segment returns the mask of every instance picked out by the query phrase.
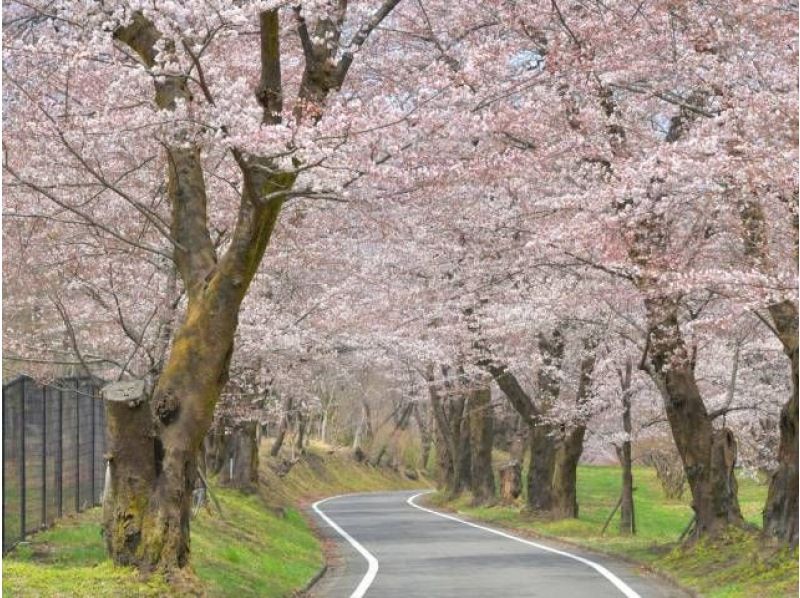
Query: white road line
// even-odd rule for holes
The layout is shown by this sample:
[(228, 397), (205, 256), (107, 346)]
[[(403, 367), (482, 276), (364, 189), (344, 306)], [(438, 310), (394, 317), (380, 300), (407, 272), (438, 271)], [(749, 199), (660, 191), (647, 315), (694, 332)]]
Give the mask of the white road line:
[(374, 580), (379, 569), (378, 560), (359, 543), (323, 512), (319, 507), (324, 502), (342, 497), (343, 495), (326, 498), (316, 502), (312, 505), (312, 509), (340, 535), (352, 545), (368, 562), (368, 569), (361, 581), (349, 598), (362, 598)]
[(418, 497), (431, 492), (422, 492), (408, 498), (407, 503), (414, 508), (491, 533), (556, 554), (578, 561), (594, 569), (609, 581), (628, 598), (641, 598), (641, 596), (610, 571), (601, 565), (585, 558), (562, 551), (534, 542), (517, 537), (499, 530), (473, 523), (448, 514), (441, 513), (437, 511), (420, 506), (413, 502)]

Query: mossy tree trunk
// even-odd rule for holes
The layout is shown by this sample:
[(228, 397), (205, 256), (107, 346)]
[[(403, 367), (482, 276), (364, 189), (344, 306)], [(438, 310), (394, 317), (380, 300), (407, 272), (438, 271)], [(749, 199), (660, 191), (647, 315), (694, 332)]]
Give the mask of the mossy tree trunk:
[(730, 525), (741, 525), (743, 520), (739, 506), (734, 468), (736, 457), (736, 444), (732, 432), (726, 429), (715, 431), (712, 425), (712, 418), (707, 411), (695, 378), (693, 361), (683, 341), (678, 322), (678, 305), (676, 300), (663, 296), (656, 296), (646, 300), (649, 329), (649, 372), (664, 398), (667, 416), (675, 443), (682, 461), (692, 495), (692, 506), (696, 518), (692, 537), (718, 534)]
[(528, 505), (533, 511), (549, 512), (553, 510), (555, 503), (553, 484), (558, 446), (557, 430), (544, 419), (560, 395), (561, 373), (565, 347), (561, 331), (557, 327), (550, 335), (539, 333), (538, 344), (542, 359), (542, 363), (537, 374), (538, 388), (538, 405), (540, 411), (545, 417), (535, 421), (531, 433), (531, 456), (528, 475)]
[(421, 443), (421, 455), (420, 457), (422, 470), (427, 470), (432, 442), (429, 421), (428, 410), (423, 403), (418, 402), (414, 404), (414, 415), (420, 435)]
[(257, 487), (259, 462), (258, 451), (258, 423), (254, 421), (238, 423), (226, 434), (222, 464), (219, 474), (219, 483), (223, 486), (235, 488), (247, 491), (252, 491)]
[[(553, 490), (553, 504), (551, 512), (554, 518), (578, 518), (577, 485), (577, 467), (582, 453), (586, 429), (585, 418), (580, 413), (573, 427), (562, 434), (557, 450), (552, 484)], [(584, 339), (583, 346), (583, 351), (580, 363), (579, 383), (576, 395), (576, 401), (579, 411), (587, 403), (591, 389), (592, 376), (596, 360), (596, 340), (591, 336)]]
[(471, 458), (470, 489), (475, 504), (483, 504), (495, 498), (495, 483), (492, 465), (492, 457), (494, 422), (493, 412), (491, 402), (491, 392), (489, 386), (485, 385), (471, 391), (468, 417), (469, 421), (470, 445), (472, 453)]
[(778, 458), (778, 468), (771, 477), (763, 518), (765, 534), (775, 537), (794, 547), (798, 545), (798, 478), (800, 474), (798, 462), (798, 312), (796, 303), (789, 300), (769, 306), (769, 311), (776, 330), (789, 360), (792, 385), (792, 393), (790, 399), (782, 408), (780, 418), (780, 440)]
[(293, 398), (291, 394), (287, 394), (284, 400), (281, 417), (276, 437), (270, 449), (270, 455), (274, 457), (278, 456), (283, 445), (289, 427), (293, 406)]
[[(771, 477), (768, 495), (763, 515), (763, 528), (765, 534), (779, 539), (795, 547), (798, 543), (798, 478), (800, 471), (798, 463), (798, 308), (795, 300), (787, 299), (770, 304), (767, 308), (772, 322), (771, 330), (780, 341), (789, 362), (792, 392), (780, 415), (780, 438), (778, 454), (778, 467)], [(745, 196), (739, 202), (739, 211), (742, 224), (744, 251), (755, 267), (765, 272), (771, 272), (774, 268), (769, 256), (768, 229), (764, 210), (757, 197)], [(798, 220), (796, 210), (792, 216), (795, 235), (793, 241), (795, 263), (798, 258)], [(796, 190), (790, 203), (796, 205), (798, 198)]]
[[(214, 408), (227, 377), (240, 306), (265, 251), (283, 203), (294, 183), (296, 173), (276, 170), (269, 159), (246, 157), (234, 151), (243, 179), (241, 199), (229, 247), (219, 259), (209, 232), (206, 207), (207, 199), (200, 148), (191, 146), (167, 147), (167, 195), (172, 211), (169, 234), (174, 241), (174, 260), (185, 289), (187, 301), (184, 320), (177, 329), (171, 349), (149, 402), (151, 422), (142, 417), (118, 424), (132, 429), (118, 435), (111, 482), (121, 491), (113, 493), (104, 526), (107, 544), (114, 563), (137, 565), (142, 570), (183, 568), (189, 558), (189, 515), (199, 450), (213, 419)], [(154, 68), (161, 35), (150, 20), (138, 12), (129, 24), (113, 32), (115, 39), (135, 52), (146, 66)], [(186, 77), (172, 76), (155, 81), (155, 100), (161, 109), (172, 110), (179, 100), (192, 101)], [(262, 66), (270, 66), (272, 93), (281, 95), (278, 43), (262, 43)], [(262, 39), (277, 39), (277, 12), (273, 18), (262, 19)], [(140, 468), (135, 485), (122, 478)], [(142, 454), (142, 436), (153, 446)], [(141, 454), (153, 455), (145, 464)], [(174, 51), (166, 43), (163, 52)]]

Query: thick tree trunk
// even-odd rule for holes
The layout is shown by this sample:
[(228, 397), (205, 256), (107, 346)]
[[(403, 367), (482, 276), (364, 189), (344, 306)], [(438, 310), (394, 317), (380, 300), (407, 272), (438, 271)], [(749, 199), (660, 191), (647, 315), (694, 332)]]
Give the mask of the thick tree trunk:
[[(527, 504), (529, 508), (535, 511), (551, 511), (554, 505), (553, 486), (552, 486), (556, 460), (557, 442), (552, 425), (539, 419), (532, 427), (530, 437), (531, 439)], [(542, 363), (537, 374), (540, 412), (546, 415), (560, 395), (560, 376), (564, 353), (564, 341), (561, 332), (557, 327), (551, 335), (539, 334), (538, 344), (542, 359)]]
[(453, 477), (454, 465), (455, 444), (450, 437), (450, 430), (443, 402), (438, 391), (434, 386), (433, 380), (429, 379), (429, 388), (431, 407), (434, 417), (434, 438), (436, 446), (436, 455), (437, 463), (436, 472), (437, 484), (441, 487), (447, 487)]
[(667, 415), (675, 443), (682, 460), (692, 495), (692, 505), (696, 519), (693, 537), (719, 533), (731, 524), (741, 525), (743, 521), (737, 498), (737, 486), (733, 470), (736, 457), (735, 438), (730, 430), (714, 431), (695, 378), (693, 364), (684, 344), (678, 324), (677, 302), (664, 296), (645, 300), (649, 323), (651, 373), (664, 398)]
[(278, 456), (283, 445), (289, 426), (289, 424), (293, 407), (293, 398), (291, 395), (287, 395), (284, 400), (283, 411), (275, 440), (272, 445), (270, 451), (270, 455), (274, 457)]
[(798, 546), (798, 477), (800, 473), (798, 466), (798, 316), (797, 305), (789, 300), (770, 306), (769, 311), (786, 353), (789, 358), (792, 381), (792, 394), (790, 399), (781, 410), (780, 423), (780, 440), (778, 458), (778, 468), (771, 477), (769, 489), (763, 517), (764, 533), (786, 542), (791, 546)]
[(223, 462), (219, 477), (219, 483), (223, 486), (236, 488), (247, 491), (252, 491), (257, 487), (259, 462), (257, 440), (257, 422), (244, 422), (232, 428), (226, 436), (225, 448)]
[(583, 442), (585, 434), (585, 426), (581, 425), (566, 434), (559, 443), (555, 458), (552, 486), (552, 504), (551, 513), (554, 518), (578, 518), (577, 488), (577, 466), (583, 450)]
[(509, 451), (510, 460), (515, 461), (519, 463), (523, 462), (526, 449), (529, 438), (529, 428), (517, 416), (514, 430), (511, 436)]
[(449, 401), (450, 411), (449, 419), (451, 427), (451, 436), (455, 441), (456, 449), (453, 476), (448, 485), (449, 494), (455, 496), (470, 487), (472, 470), (471, 461), (472, 454), (471, 449), (469, 424), (467, 414), (469, 407), (469, 398), (463, 394)]
[(483, 504), (495, 498), (495, 485), (492, 464), (492, 456), (494, 419), (492, 409), (490, 388), (486, 385), (471, 392), (468, 415), (469, 419), (470, 443), (472, 452), (471, 461), (470, 490), (475, 504)]
[(502, 502), (506, 504), (511, 504), (518, 498), (521, 493), (521, 467), (519, 461), (513, 460), (500, 468), (499, 472), (500, 482), (500, 494)]
[(320, 440), (323, 444), (327, 444), (327, 431), (328, 425), (329, 411), (330, 407), (326, 406), (323, 411), (321, 419), (320, 428)]
[(427, 471), (432, 441), (426, 410), (422, 403), (415, 403), (414, 412), (415, 420), (420, 433), (421, 447), (421, 469)]
[(301, 454), (305, 454), (306, 428), (307, 430), (308, 419), (306, 415), (302, 413), (299, 409), (296, 414), (296, 434), (295, 438), (294, 449)]
[(355, 432), (354, 437), (352, 451), (353, 456), (358, 462), (362, 462), (367, 459), (367, 455), (361, 445), (368, 445), (372, 440), (373, 432), (372, 434), (371, 414), (368, 402), (365, 398), (362, 398), (361, 409), (361, 418)]
[(223, 465), (225, 453), (225, 426), (222, 422), (218, 422), (209, 432), (204, 440), (205, 452), (204, 450), (205, 470), (207, 475), (217, 475), (221, 470)]
[(155, 443), (152, 435), (152, 417), (149, 404), (144, 395), (144, 385), (140, 383), (118, 383), (107, 386), (103, 391), (106, 407), (106, 437), (107, 455), (110, 473), (108, 484), (104, 494), (103, 522), (104, 536), (108, 551), (119, 565), (136, 565), (139, 561), (139, 548), (143, 532), (143, 517), (148, 508), (150, 492), (154, 485), (156, 477)]
[(555, 467), (555, 460), (557, 447), (555, 438), (552, 434), (552, 427), (548, 424), (541, 423), (531, 427), (530, 436), (530, 458), (528, 470), (527, 489), (527, 507), (534, 511), (550, 511), (554, 505), (552, 484)]
[[(583, 418), (579, 417), (575, 427), (562, 435), (556, 455), (553, 482), (553, 506), (551, 513), (556, 518), (578, 518), (577, 485), (577, 467), (583, 451), (583, 445), (586, 428)], [(583, 346), (583, 352), (580, 363), (580, 371), (579, 384), (576, 395), (576, 403), (579, 408), (583, 407), (588, 400), (591, 387), (591, 378), (594, 368), (596, 359), (595, 355), (596, 341), (591, 336), (584, 339)]]
[[(171, 208), (170, 233), (174, 246), (173, 259), (182, 280), (187, 300), (185, 318), (176, 333), (169, 356), (157, 382), (150, 402), (152, 422), (139, 417), (136, 431), (119, 432), (124, 423), (117, 417), (114, 454), (115, 466), (111, 468), (112, 488), (105, 528), (112, 560), (134, 564), (144, 571), (158, 567), (167, 570), (185, 566), (189, 553), (189, 519), (197, 455), (213, 419), (214, 408), (227, 378), (241, 303), (261, 262), (283, 204), (295, 182), (298, 170), (281, 171), (272, 158), (247, 154), (233, 148), (233, 156), (242, 175), (241, 195), (237, 218), (227, 247), (220, 257), (210, 235), (200, 147), (180, 144), (166, 148), (167, 194)], [(304, 22), (300, 28), (306, 62), (295, 112), (299, 121), (306, 116), (318, 120), (327, 93), (340, 87), (354, 56), (353, 50), (332, 58), (328, 35), (309, 35)], [(276, 8), (259, 15), (261, 78), (257, 93), (266, 126), (280, 121), (281, 95), (279, 18)], [(158, 52), (171, 52), (172, 44), (142, 12), (134, 12), (127, 23), (113, 31), (114, 40), (129, 47), (149, 69), (155, 68)], [(163, 110), (173, 110), (180, 101), (192, 102), (186, 75), (154, 78), (155, 103)], [(153, 480), (145, 469), (134, 484), (122, 478), (142, 465), (141, 437), (152, 438)], [(356, 50), (394, 7), (397, 1), (387, 3), (373, 15), (368, 28), (361, 27), (351, 44)], [(324, 18), (318, 26), (325, 28), (335, 22)], [(333, 26), (334, 39), (341, 31), (340, 24)]]

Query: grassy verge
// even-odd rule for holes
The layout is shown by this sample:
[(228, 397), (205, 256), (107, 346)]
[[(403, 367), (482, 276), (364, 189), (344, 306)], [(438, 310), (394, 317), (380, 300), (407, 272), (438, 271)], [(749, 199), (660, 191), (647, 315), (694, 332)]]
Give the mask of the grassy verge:
[(324, 447), (312, 447), (308, 455), (293, 465), (287, 474), (280, 476), (275, 472), (279, 463), (262, 450), (261, 485), (258, 494), (245, 495), (236, 491), (218, 488), (213, 491), (221, 505), (223, 516), (203, 510), (192, 523), (192, 567), (194, 575), (187, 578), (181, 587), (168, 586), (158, 575), (143, 580), (132, 568), (114, 567), (106, 556), (100, 532), (100, 509), (94, 509), (66, 518), (50, 529), (32, 536), (3, 558), (3, 596), (18, 598), (48, 596), (137, 597), (200, 594), (212, 597), (235, 596), (277, 597), (290, 595), (308, 582), (324, 563), (322, 547), (297, 507), (302, 502), (318, 497), (350, 492), (415, 487), (421, 486), (389, 470), (377, 469), (355, 463), (346, 452), (332, 451)]
[[(557, 538), (641, 562), (665, 573), (704, 596), (716, 598), (740, 598), (797, 596), (797, 553), (763, 545), (754, 534), (736, 531), (716, 543), (700, 542), (688, 548), (677, 545), (677, 540), (691, 519), (692, 513), (687, 500), (665, 500), (652, 468), (634, 468), (635, 501), (637, 532), (635, 536), (620, 535), (617, 520), (613, 520), (605, 534), (601, 536), (601, 529), (620, 495), (620, 469), (616, 467), (582, 466), (578, 468), (578, 498), (580, 513), (579, 519), (545, 521), (521, 512), (520, 505), (484, 507), (471, 507), (468, 495), (449, 502), (441, 494), (431, 497), (432, 504), (454, 509), (471, 517), (495, 524)], [(740, 480), (739, 497), (744, 516), (752, 524), (759, 525), (767, 487), (750, 480)]]

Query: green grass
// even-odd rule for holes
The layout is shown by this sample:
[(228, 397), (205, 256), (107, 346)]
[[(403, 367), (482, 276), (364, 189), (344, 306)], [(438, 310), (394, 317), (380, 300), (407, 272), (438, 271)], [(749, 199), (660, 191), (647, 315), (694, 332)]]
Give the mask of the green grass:
[[(670, 500), (665, 498), (652, 468), (634, 467), (635, 504), (637, 531), (635, 536), (620, 535), (617, 514), (604, 535), (600, 535), (603, 525), (618, 499), (621, 486), (620, 467), (582, 466), (578, 469), (578, 490), (579, 518), (554, 521), (538, 519), (521, 512), (520, 506), (470, 507), (470, 497), (463, 496), (449, 502), (441, 495), (432, 496), (431, 501), (484, 521), (574, 542), (597, 550), (634, 559), (666, 573), (705, 596), (717, 598), (797, 596), (797, 554), (763, 545), (754, 533), (736, 532), (716, 544), (698, 543), (691, 547), (678, 546), (677, 540), (693, 516), (688, 498)], [(739, 498), (744, 517), (754, 525), (759, 525), (767, 490), (766, 486), (749, 479), (739, 480)]]
[(34, 535), (3, 558), (3, 595), (16, 598), (49, 596), (56, 597), (76, 596), (123, 597), (165, 595), (167, 588), (165, 582), (157, 576), (143, 582), (133, 569), (114, 567), (106, 557), (100, 533), (100, 509), (93, 509), (79, 515), (71, 516), (62, 520), (53, 528)]
[(94, 509), (61, 520), (55, 527), (31, 536), (3, 558), (3, 597), (136, 597), (186, 595), (191, 590), (211, 597), (288, 597), (306, 584), (324, 563), (322, 545), (297, 507), (315, 498), (349, 492), (421, 487), (424, 483), (410, 481), (389, 469), (377, 469), (354, 462), (346, 452), (315, 446), (281, 478), (272, 469), (279, 461), (269, 457), (264, 446), (261, 455), (260, 487), (258, 493), (249, 495), (216, 487), (214, 494), (220, 502), (223, 516), (202, 510), (192, 522), (191, 561), (194, 577), (190, 576), (179, 591), (170, 586), (158, 575), (143, 580), (133, 568), (114, 567), (106, 555), (100, 531), (101, 509)]
[(308, 524), (296, 509), (269, 510), (258, 495), (246, 496), (234, 491), (217, 489), (216, 494), (221, 504), (224, 520), (206, 513), (194, 521), (192, 533), (193, 568), (210, 596), (252, 596), (277, 597), (289, 595), (295, 589), (303, 586), (323, 564), (324, 559), (319, 543), (310, 531)]
[(388, 468), (376, 468), (353, 460), (348, 450), (312, 444), (310, 451), (303, 459), (291, 467), (288, 474), (280, 478), (273, 469), (279, 460), (270, 457), (265, 447), (261, 454), (261, 465), (260, 476), (264, 498), (272, 504), (280, 505), (305, 503), (315, 499), (346, 493), (399, 489), (427, 488), (430, 484), (424, 480), (409, 480), (399, 473)]

